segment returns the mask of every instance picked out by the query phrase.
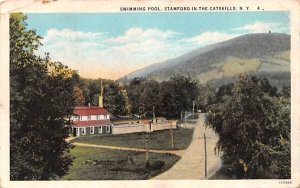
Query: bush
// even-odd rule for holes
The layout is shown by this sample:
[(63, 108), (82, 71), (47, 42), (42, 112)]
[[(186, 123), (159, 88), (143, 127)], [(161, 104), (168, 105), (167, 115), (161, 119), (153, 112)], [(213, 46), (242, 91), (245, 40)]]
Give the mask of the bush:
[(149, 169), (152, 170), (158, 170), (162, 169), (165, 164), (165, 162), (160, 160), (156, 161), (155, 161), (151, 163)]

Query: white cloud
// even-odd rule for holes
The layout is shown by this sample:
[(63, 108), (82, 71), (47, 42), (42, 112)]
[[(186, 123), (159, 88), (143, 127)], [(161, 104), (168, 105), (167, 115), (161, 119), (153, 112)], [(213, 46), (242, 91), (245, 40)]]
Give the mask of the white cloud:
[(67, 60), (71, 61), (73, 60), (77, 60), (85, 58), (92, 54), (94, 49), (99, 48), (104, 45), (100, 42), (104, 39), (104, 34), (100, 33), (84, 32), (67, 29), (57, 30), (59, 29), (49, 29), (46, 34), (42, 40), (43, 46), (40, 48), (39, 53), (40, 55), (45, 52), (49, 52), (53, 60), (63, 62)]
[(148, 65), (176, 57), (195, 49), (205, 45), (226, 40), (235, 37), (233, 35), (222, 32), (205, 32), (189, 38), (181, 38), (185, 36), (170, 30), (164, 31), (153, 28), (148, 29), (136, 28), (130, 28), (122, 34), (118, 36), (112, 37), (107, 34), (99, 33), (76, 31), (68, 29), (59, 30), (55, 29), (49, 30), (43, 40), (43, 47), (39, 49), (39, 53), (50, 52), (50, 56), (53, 60), (62, 62), (74, 69), (79, 70), (80, 75), (84, 77), (99, 78), (97, 77), (116, 79), (137, 69), (143, 68)]
[(215, 43), (218, 42), (224, 41), (235, 37), (238, 35), (229, 34), (222, 32), (205, 32), (191, 38), (185, 39), (184, 40), (184, 41), (189, 42), (195, 43), (201, 46), (202, 46)]
[(247, 24), (241, 27), (237, 28), (236, 29), (236, 30), (249, 32), (252, 33), (267, 33), (269, 30), (274, 31), (280, 32), (283, 28), (282, 28), (281, 24), (277, 23), (273, 23), (261, 22), (259, 21), (251, 24)]
[(102, 33), (97, 33), (87, 32), (75, 31), (68, 29), (64, 29), (60, 30), (56, 29), (51, 29), (47, 31), (47, 35), (44, 37), (43, 42), (49, 42), (55, 40), (69, 40), (67, 41), (74, 40), (78, 41), (85, 40), (89, 40), (101, 37), (104, 34)]
[[(175, 52), (176, 48), (172, 46), (173, 38), (176, 34), (174, 31), (162, 31), (158, 29), (152, 29), (130, 28), (124, 34), (114, 37), (110, 37), (107, 35), (102, 33), (98, 33), (75, 31), (68, 29), (59, 30), (57, 29), (50, 29), (42, 41), (43, 45), (39, 50), (39, 54), (41, 55), (45, 52), (50, 52), (50, 56), (53, 60), (62, 62), (79, 71), (85, 77), (93, 77), (100, 74), (96, 72), (102, 71), (102, 75), (108, 75), (112, 78), (117, 78), (134, 70), (156, 62), (164, 60), (170, 57)], [(112, 76), (113, 72), (115, 72), (116, 76)]]
[(115, 42), (120, 43), (137, 41), (150, 40), (148, 39), (164, 40), (170, 38), (172, 38), (175, 34), (176, 36), (176, 32), (170, 31), (163, 31), (156, 29), (148, 29), (144, 30), (140, 28), (130, 28), (130, 29), (126, 31), (126, 33), (122, 36), (120, 36), (108, 39), (109, 42)]

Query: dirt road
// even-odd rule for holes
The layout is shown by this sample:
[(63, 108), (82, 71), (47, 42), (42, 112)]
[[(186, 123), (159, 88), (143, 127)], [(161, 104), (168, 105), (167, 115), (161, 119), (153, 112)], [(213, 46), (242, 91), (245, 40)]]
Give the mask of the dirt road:
[(183, 179), (205, 179), (205, 166), (204, 143), (203, 134), (205, 133), (206, 137), (207, 137), (206, 141), (207, 147), (207, 167), (208, 177), (211, 175), (221, 167), (221, 160), (219, 156), (215, 155), (214, 148), (217, 141), (218, 137), (212, 130), (203, 126), (205, 117), (202, 113), (198, 119), (196, 124), (192, 125), (187, 125), (195, 128), (192, 142), (188, 148), (182, 153), (182, 158), (169, 170), (153, 178), (158, 180)]

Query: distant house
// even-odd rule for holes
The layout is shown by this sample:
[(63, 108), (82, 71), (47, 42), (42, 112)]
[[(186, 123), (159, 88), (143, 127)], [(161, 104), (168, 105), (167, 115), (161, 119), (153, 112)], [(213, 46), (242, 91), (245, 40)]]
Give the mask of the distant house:
[(74, 109), (73, 114), (71, 117), (71, 125), (72, 135), (76, 137), (87, 136), (98, 135), (111, 134), (112, 130), (112, 124), (110, 120), (110, 115), (111, 115), (103, 106), (103, 91), (102, 80), (101, 82), (101, 90), (99, 98), (99, 106), (76, 106)]
[(74, 110), (73, 115), (71, 118), (72, 126), (72, 133), (74, 137), (87, 136), (97, 135), (110, 134), (112, 131), (112, 124), (110, 120), (110, 114), (106, 109), (102, 107), (88, 106), (76, 106)]

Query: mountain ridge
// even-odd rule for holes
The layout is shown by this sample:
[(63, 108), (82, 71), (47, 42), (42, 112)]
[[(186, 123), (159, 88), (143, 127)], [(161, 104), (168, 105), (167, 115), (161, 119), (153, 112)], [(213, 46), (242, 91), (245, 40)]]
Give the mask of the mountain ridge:
[(255, 73), (269, 72), (273, 73), (278, 72), (290, 72), (290, 60), (289, 56), (290, 50), (290, 35), (279, 33), (256, 33), (254, 34), (248, 34), (240, 36), (224, 41), (216, 43), (196, 49), (190, 52), (168, 60), (150, 65), (146, 67), (131, 73), (119, 79), (120, 80), (126, 79), (130, 80), (136, 77), (145, 77), (159, 81), (168, 80), (172, 75), (176, 74), (189, 75), (195, 77), (200, 80), (201, 83), (206, 83), (212, 80), (220, 79), (232, 76), (245, 72), (257, 72)]

